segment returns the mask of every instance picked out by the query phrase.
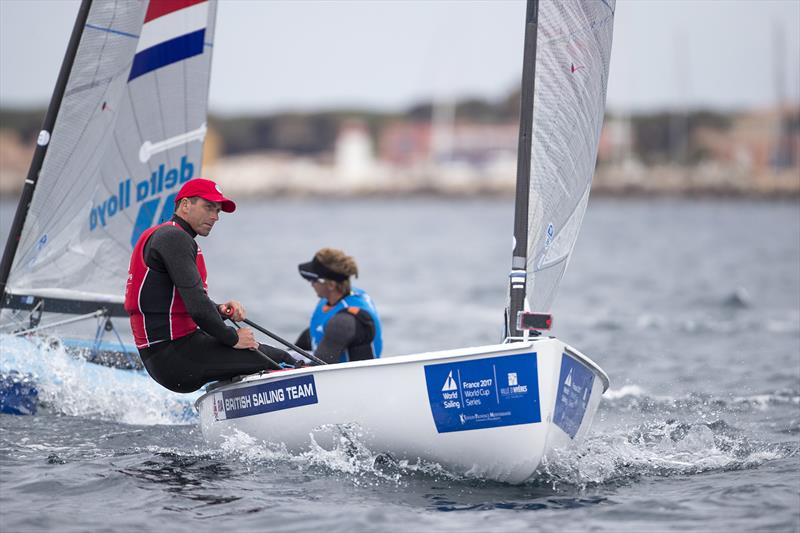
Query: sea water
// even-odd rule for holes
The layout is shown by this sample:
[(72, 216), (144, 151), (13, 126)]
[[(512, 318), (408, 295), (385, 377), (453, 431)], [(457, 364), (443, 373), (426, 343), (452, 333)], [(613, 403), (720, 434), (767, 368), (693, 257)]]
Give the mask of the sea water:
[[(353, 531), (547, 531), (628, 530), (797, 531), (800, 527), (800, 204), (791, 202), (593, 199), (555, 306), (554, 333), (597, 361), (612, 378), (589, 437), (579, 446), (550, 458), (534, 480), (514, 486), (461, 476), (432, 463), (396, 460), (364, 445), (358, 426), (320, 427), (304, 453), (294, 454), (234, 432), (220, 448), (206, 445), (197, 427), (152, 412), (150, 392), (80, 389), (80, 375), (67, 375), (68, 388), (44, 390), (45, 401), (36, 417), (0, 415), (0, 531), (283, 531), (306, 530)], [(208, 263), (210, 292), (214, 300), (240, 299), (252, 319), (291, 340), (303, 329), (314, 304), (313, 289), (297, 275), (297, 267), (322, 246), (341, 247), (357, 258), (360, 274), (357, 284), (371, 293), (383, 318), (385, 356), (498, 342), (500, 336), (511, 249), (512, 201), (440, 199), (280, 200), (241, 202), (233, 215), (224, 214), (209, 238), (198, 239)], [(15, 205), (7, 201), (0, 205), (1, 227), (8, 228)], [(335, 435), (333, 448), (316, 445), (323, 433)], [(496, 454), (505, 453), (503, 441), (496, 443)]]

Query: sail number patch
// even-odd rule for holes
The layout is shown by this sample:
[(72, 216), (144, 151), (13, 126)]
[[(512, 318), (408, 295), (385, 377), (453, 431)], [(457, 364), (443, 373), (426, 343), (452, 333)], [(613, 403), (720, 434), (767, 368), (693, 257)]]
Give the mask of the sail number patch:
[(538, 380), (537, 357), (536, 353), (487, 358), (468, 361), (429, 365), (424, 368), (431, 413), (438, 433), (462, 431), (541, 422)]
[(313, 374), (284, 380), (268, 382), (252, 386), (214, 393), (213, 398), (213, 412), (216, 421), (244, 417), (318, 403), (317, 391)]

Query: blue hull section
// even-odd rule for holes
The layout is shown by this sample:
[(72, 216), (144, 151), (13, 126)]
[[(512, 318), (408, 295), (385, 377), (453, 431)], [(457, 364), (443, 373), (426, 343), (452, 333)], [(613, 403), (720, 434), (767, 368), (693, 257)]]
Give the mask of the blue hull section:
[(31, 415), (36, 414), (38, 401), (38, 391), (34, 383), (32, 374), (21, 374), (18, 372), (10, 372), (8, 373), (0, 373), (0, 413), (18, 415)]

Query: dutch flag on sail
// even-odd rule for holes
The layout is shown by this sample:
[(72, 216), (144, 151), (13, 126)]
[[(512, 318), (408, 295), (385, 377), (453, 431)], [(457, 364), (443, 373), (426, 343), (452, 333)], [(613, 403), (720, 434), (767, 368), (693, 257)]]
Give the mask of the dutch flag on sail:
[(160, 68), (202, 53), (208, 17), (208, 0), (151, 0), (148, 6), (128, 82), (129, 81)]

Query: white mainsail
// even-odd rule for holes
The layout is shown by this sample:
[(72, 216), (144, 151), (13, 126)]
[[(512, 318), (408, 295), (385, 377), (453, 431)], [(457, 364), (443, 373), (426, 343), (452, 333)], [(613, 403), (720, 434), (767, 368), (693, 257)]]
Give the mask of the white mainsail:
[(49, 144), (6, 286), (8, 294), (61, 298), (81, 301), (122, 302), (130, 253), (141, 232), (171, 215), (175, 196), (182, 183), (200, 174), (206, 123), (208, 91), (217, 0), (93, 0), (52, 134), (40, 133), (39, 144)]
[(615, 6), (615, 0), (544, 0), (539, 3), (529, 200), (528, 214), (527, 284), (526, 297), (531, 311), (549, 312), (576, 240), (587, 204), (596, 161), (598, 145), (604, 114)]

